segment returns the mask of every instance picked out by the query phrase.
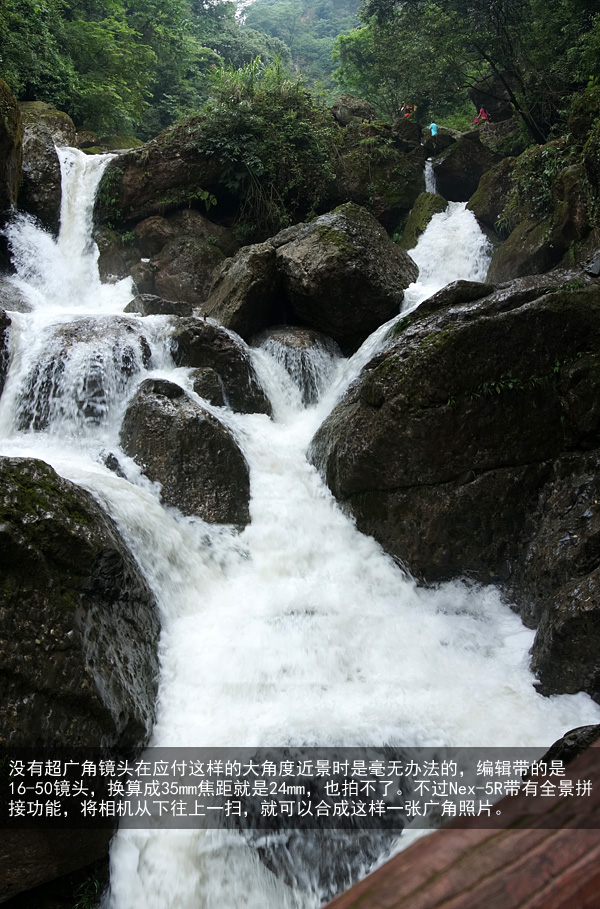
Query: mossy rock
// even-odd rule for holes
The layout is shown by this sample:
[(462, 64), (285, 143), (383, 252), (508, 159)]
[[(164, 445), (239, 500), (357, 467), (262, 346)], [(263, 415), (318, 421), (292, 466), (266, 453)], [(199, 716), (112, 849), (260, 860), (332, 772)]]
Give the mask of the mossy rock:
[(575, 97), (571, 109), (568, 120), (568, 128), (574, 140), (579, 143), (583, 144), (593, 127), (597, 124), (600, 117), (600, 86), (595, 85), (590, 87)]
[(105, 152), (128, 149), (134, 149), (142, 146), (144, 143), (136, 137), (130, 136), (117, 135), (113, 136), (102, 137), (100, 140), (100, 144)]
[(408, 250), (416, 247), (419, 239), (435, 214), (440, 213), (446, 210), (448, 203), (443, 197), (437, 194), (424, 192), (419, 195), (410, 213), (399, 245)]
[(9, 87), (4, 81), (0, 79), (0, 222), (2, 222), (2, 213), (8, 211), (16, 204), (21, 176), (22, 158), (22, 142), (23, 138), (22, 117), (18, 104)]

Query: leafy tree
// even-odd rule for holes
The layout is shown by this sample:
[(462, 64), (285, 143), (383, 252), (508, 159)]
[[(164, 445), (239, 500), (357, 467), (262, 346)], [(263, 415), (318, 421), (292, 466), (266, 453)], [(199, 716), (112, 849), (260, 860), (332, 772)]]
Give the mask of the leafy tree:
[(432, 0), (367, 0), (365, 15), (375, 18), (376, 29), (390, 23), (400, 13), (410, 34), (418, 35), (425, 31), (432, 35), (434, 52), (455, 63), (457, 80), (462, 72), (462, 86), (491, 74), (508, 96), (512, 105), (522, 118), (531, 136), (537, 141), (544, 141), (556, 118), (556, 112), (571, 92), (581, 86), (581, 68), (574, 49), (579, 43), (579, 56), (584, 52), (580, 37), (596, 29), (595, 17), (600, 11), (598, 0), (469, 0), (448, 0), (442, 4)]
[(214, 73), (211, 98), (204, 110), (193, 142), (202, 155), (216, 155), (225, 164), (224, 181), (234, 197), (244, 199), (238, 215), (238, 233), (246, 240), (262, 239), (305, 216), (313, 214), (329, 192), (334, 178), (332, 163), (338, 137), (335, 125), (328, 110), (313, 99), (300, 79), (289, 79), (279, 60), (267, 67), (258, 58), (240, 68), (222, 66)]

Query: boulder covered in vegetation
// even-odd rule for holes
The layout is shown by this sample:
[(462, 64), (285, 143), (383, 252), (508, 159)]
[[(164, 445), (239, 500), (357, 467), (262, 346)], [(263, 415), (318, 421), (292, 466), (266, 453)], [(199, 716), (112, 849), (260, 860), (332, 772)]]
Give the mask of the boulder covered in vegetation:
[(4, 225), (7, 214), (17, 202), (21, 173), (23, 151), (22, 146), (23, 137), (22, 120), (19, 106), (8, 86), (4, 81), (0, 79), (0, 226)]
[(271, 405), (259, 381), (247, 351), (242, 343), (229, 332), (211, 322), (196, 317), (174, 320), (171, 338), (174, 359), (177, 365), (195, 369), (212, 369), (220, 378), (226, 403), (235, 411), (243, 413), (271, 413)]
[[(386, 550), (403, 561), (414, 574), (432, 583), (465, 574), (481, 582), (503, 583), (515, 597), (526, 620), (541, 627), (534, 649), (534, 664), (546, 691), (585, 690), (600, 700), (600, 677), (592, 651), (600, 646), (600, 616), (594, 592), (600, 557), (596, 524), (600, 517), (594, 477), (600, 452), (600, 416), (595, 393), (600, 376), (600, 287), (580, 272), (560, 271), (507, 284), (470, 303), (452, 296), (399, 321), (386, 348), (370, 362), (313, 439), (311, 458), (323, 473), (332, 491), (356, 517), (359, 529), (374, 536)], [(577, 652), (569, 670), (562, 661)]]
[(426, 154), (418, 139), (413, 143), (404, 136), (399, 136), (396, 128), (379, 121), (377, 123), (353, 124), (344, 130), (342, 147), (335, 163), (335, 181), (329, 202), (334, 205), (350, 201), (367, 208), (391, 234), (406, 217), (418, 195), (425, 187), (423, 167)]
[(467, 201), (475, 192), (482, 176), (492, 167), (501, 160), (500, 156), (481, 143), (478, 133), (474, 131), (466, 134), (457, 142), (441, 154), (436, 157), (433, 164), (438, 192), (447, 199), (451, 201)]
[(445, 211), (448, 206), (448, 201), (438, 194), (424, 192), (419, 195), (409, 215), (399, 244), (403, 249), (409, 250), (417, 246), (419, 238), (424, 231), (435, 214)]
[(586, 182), (585, 161), (577, 160), (570, 146), (562, 140), (555, 140), (545, 145), (531, 147), (518, 157), (506, 158), (484, 175), (468, 205), (485, 228), (494, 229), (505, 240), (494, 253), (489, 272), (489, 280), (502, 281), (530, 274), (541, 274), (567, 261), (582, 261), (576, 254), (592, 230), (593, 207), (590, 203), (589, 174)]
[(151, 481), (161, 483), (161, 501), (179, 508), (185, 515), (195, 515), (210, 523), (246, 524), (250, 521), (249, 510), (250, 484), (248, 466), (230, 431), (205, 409), (190, 399), (181, 387), (165, 380), (149, 379), (143, 382), (126, 412), (121, 429), (121, 444), (125, 452), (132, 457)]

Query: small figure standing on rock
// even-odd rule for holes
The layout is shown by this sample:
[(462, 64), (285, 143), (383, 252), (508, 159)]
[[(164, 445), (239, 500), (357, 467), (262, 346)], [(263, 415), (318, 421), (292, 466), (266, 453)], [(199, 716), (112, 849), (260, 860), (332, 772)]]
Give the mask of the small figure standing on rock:
[(490, 116), (486, 109), (482, 106), (479, 111), (478, 115), (474, 119), (473, 123), (478, 123), (480, 122), (485, 123), (489, 122)]
[(437, 140), (438, 128), (436, 122), (432, 122), (429, 126), (433, 147), (436, 148), (437, 144)]

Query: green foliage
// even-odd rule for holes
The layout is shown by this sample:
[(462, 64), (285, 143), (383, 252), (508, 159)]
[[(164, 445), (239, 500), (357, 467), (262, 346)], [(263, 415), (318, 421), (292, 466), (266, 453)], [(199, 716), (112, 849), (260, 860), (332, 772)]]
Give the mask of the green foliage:
[[(443, 3), (435, 0), (367, 0), (362, 16), (372, 46), (376, 53), (379, 44), (387, 46), (387, 69), (383, 53), (378, 64), (393, 83), (410, 92), (412, 83), (432, 102), (445, 104), (448, 88), (462, 100), (464, 88), (490, 77), (520, 116), (534, 141), (543, 143), (568, 106), (573, 91), (583, 88), (590, 79), (600, 79), (600, 20), (597, 0), (447, 0)], [(376, 84), (369, 74), (370, 61), (355, 58), (353, 78)], [(344, 42), (340, 42), (341, 80), (348, 86), (348, 65), (343, 59)], [(409, 100), (419, 104), (419, 95), (412, 92)], [(431, 79), (419, 71), (431, 69)]]
[(98, 875), (94, 873), (77, 886), (74, 893), (75, 901), (72, 909), (95, 909), (98, 905), (104, 888), (103, 884)]
[(232, 195), (244, 200), (238, 218), (238, 232), (243, 239), (263, 238), (303, 217), (311, 215), (326, 196), (334, 176), (331, 163), (337, 136), (335, 126), (328, 111), (310, 96), (300, 79), (292, 80), (287, 77), (279, 61), (267, 67), (259, 58), (240, 68), (222, 66), (213, 74), (210, 100), (205, 108), (194, 138), (194, 144), (200, 154), (217, 156), (225, 164), (224, 183)]
[(358, 0), (256, 0), (244, 11), (245, 25), (261, 31), (282, 41), (289, 48), (295, 72), (301, 72), (308, 86), (321, 88), (331, 95), (337, 90), (333, 77), (334, 63), (332, 59), (332, 51), (336, 37), (352, 30), (358, 23)]

